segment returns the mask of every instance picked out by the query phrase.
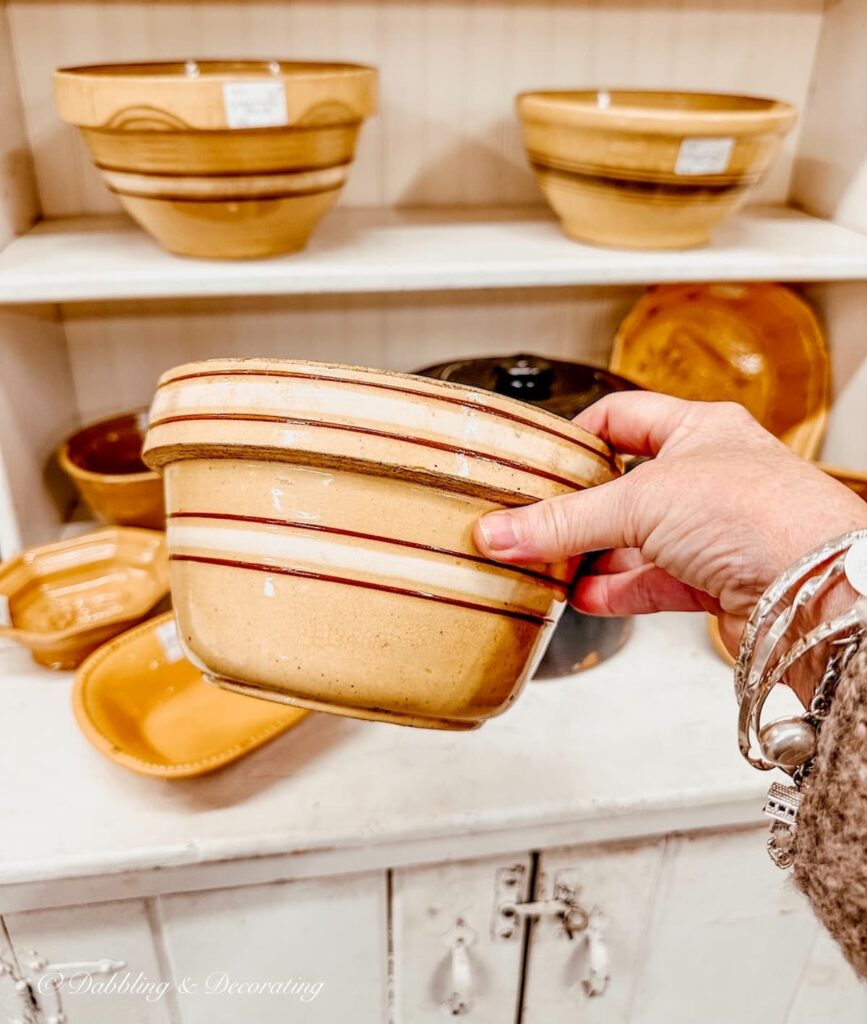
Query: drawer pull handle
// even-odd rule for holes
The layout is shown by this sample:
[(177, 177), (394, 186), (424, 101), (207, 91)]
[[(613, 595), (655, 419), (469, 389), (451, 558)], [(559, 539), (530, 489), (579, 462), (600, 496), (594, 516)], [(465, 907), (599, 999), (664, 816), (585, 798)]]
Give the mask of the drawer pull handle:
[(448, 1015), (454, 1017), (467, 1015), (472, 1007), (472, 992), (473, 986), (472, 967), (468, 951), (475, 939), (475, 934), (463, 919), (459, 918), (442, 940), (450, 947), (450, 991), (444, 1005)]
[(587, 952), (587, 964), (585, 976), (582, 980), (582, 989), (589, 998), (604, 995), (610, 979), (610, 955), (604, 936), (604, 930), (606, 922), (604, 915), (598, 908), (594, 908), (588, 916), (588, 922), (584, 932)]

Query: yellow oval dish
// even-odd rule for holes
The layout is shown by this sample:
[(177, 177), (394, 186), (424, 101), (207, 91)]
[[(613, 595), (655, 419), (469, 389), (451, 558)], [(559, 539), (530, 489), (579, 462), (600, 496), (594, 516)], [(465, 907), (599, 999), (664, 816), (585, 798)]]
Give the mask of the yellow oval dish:
[(804, 458), (815, 458), (824, 435), (829, 399), (829, 357), (822, 331), (810, 307), (790, 289), (772, 283), (657, 286), (647, 291), (624, 320), (616, 334), (610, 368), (645, 388), (692, 400), (740, 402), (768, 429)]
[(88, 740), (109, 759), (131, 771), (157, 778), (176, 779), (201, 775), (229, 764), (291, 728), (310, 712), (228, 692), (206, 682), (201, 673), (185, 658), (180, 648), (172, 612), (155, 618), (119, 636), (92, 654), (79, 668), (73, 690), (73, 708), (76, 720)]

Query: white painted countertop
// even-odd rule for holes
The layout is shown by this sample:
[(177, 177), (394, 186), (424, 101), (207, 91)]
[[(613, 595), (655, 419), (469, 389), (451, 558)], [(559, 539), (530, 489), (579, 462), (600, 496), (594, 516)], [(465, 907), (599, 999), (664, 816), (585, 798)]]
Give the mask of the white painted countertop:
[(151, 873), (145, 889), (200, 887), (191, 866), (253, 857), (258, 878), (268, 863), (281, 875), (325, 873), (482, 854), (488, 850), (524, 849), (690, 828), (757, 822), (768, 778), (746, 766), (737, 750), (731, 673), (709, 648), (702, 616), (667, 615), (638, 621), (631, 641), (614, 659), (581, 676), (530, 684), (512, 710), (473, 733), (431, 732), (316, 715), (256, 753), (211, 776), (174, 783), (138, 777), (108, 761), (88, 744), (73, 720), (69, 699), (71, 676), (37, 669), (20, 649), (0, 650), (0, 908), (26, 890), (26, 903), (55, 900), (51, 885), (67, 879), (66, 902), (82, 901), (122, 875), (125, 892), (140, 891), (130, 873)]

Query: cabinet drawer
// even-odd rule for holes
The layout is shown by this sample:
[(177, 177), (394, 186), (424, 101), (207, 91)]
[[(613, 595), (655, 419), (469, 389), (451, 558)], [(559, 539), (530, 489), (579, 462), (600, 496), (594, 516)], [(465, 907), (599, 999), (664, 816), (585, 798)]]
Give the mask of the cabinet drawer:
[(258, 1024), (283, 1024), (288, 1020), (351, 1021), (355, 1024), (380, 1024), (387, 1019), (387, 891), (384, 873), (299, 881), (163, 897), (157, 901), (163, 937), (171, 965), (182, 1024), (237, 1024), (241, 1021), (254, 1021)]
[(498, 935), (493, 925), (495, 907), (504, 897), (517, 902), (528, 898), (531, 859), (529, 854), (400, 870), (393, 872), (392, 903), (394, 961), (394, 1024), (439, 1024), (450, 1016), (464, 1017), (473, 1024), (510, 1024), (516, 1019), (523, 955), (524, 928), (516, 921), (508, 936)]
[[(145, 901), (136, 900), (58, 908), (6, 915), (4, 921), (19, 964), (24, 968), (33, 950), (54, 965), (85, 963), (93, 965), (106, 960), (124, 963), (111, 974), (93, 973), (74, 976), (72, 968), (61, 971), (67, 979), (59, 990), (68, 1024), (172, 1024), (169, 1007), (172, 996), (168, 982), (161, 969)], [(36, 983), (36, 998), (48, 1017), (51, 1012), (51, 993)], [(46, 982), (50, 979), (50, 971), (43, 976)]]

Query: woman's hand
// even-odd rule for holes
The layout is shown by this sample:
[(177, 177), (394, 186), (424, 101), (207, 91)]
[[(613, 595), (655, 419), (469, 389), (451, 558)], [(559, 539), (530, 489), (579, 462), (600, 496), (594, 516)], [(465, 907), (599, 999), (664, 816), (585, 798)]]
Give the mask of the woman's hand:
[(653, 457), (619, 480), (582, 492), (483, 517), (477, 525), (474, 538), (482, 552), (497, 560), (519, 563), (557, 562), (579, 554), (607, 550), (586, 564), (571, 601), (579, 611), (597, 615), (628, 615), (665, 610), (705, 610), (719, 616), (723, 640), (734, 654), (746, 618), (769, 583), (797, 559), (830, 538), (867, 525), (867, 504), (851, 491), (801, 459), (761, 427), (743, 408), (735, 404), (689, 402), (647, 392), (621, 392), (601, 399), (574, 421), (623, 453)]

